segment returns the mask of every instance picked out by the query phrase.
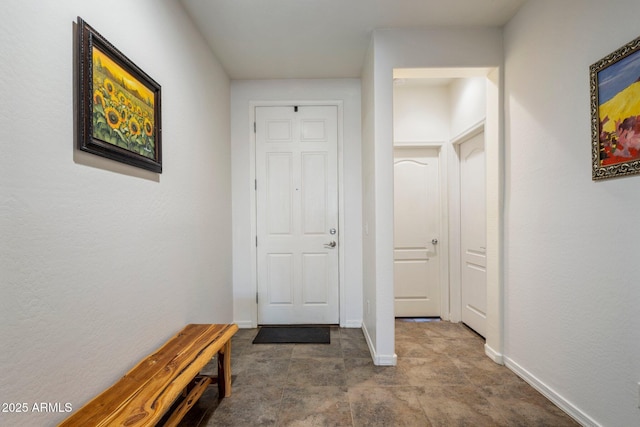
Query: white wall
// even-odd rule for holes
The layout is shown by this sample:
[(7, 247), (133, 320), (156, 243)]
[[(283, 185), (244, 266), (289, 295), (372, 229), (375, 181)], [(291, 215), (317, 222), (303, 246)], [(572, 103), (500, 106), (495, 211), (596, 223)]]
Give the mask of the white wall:
[(252, 230), (251, 212), (251, 202), (254, 197), (252, 153), (251, 137), (253, 128), (250, 122), (251, 103), (290, 101), (342, 101), (344, 126), (342, 151), (343, 167), (339, 172), (342, 177), (344, 194), (340, 195), (343, 201), (344, 227), (341, 231), (342, 249), (344, 256), (344, 279), (341, 285), (344, 297), (340, 323), (344, 327), (360, 327), (362, 323), (362, 247), (361, 144), (360, 79), (313, 79), (307, 80), (239, 80), (231, 82), (232, 193), (233, 197), (233, 272), (234, 294), (234, 320), (242, 327), (253, 327), (257, 326), (256, 283), (251, 270), (255, 263), (255, 230)]
[(487, 105), (487, 78), (482, 76), (476, 77), (457, 78), (455, 74), (460, 70), (451, 69), (451, 80), (446, 83), (429, 83), (429, 79), (404, 79), (402, 84), (394, 83), (393, 92), (393, 130), (395, 142), (443, 142), (458, 137), (485, 120)]
[[(368, 262), (365, 256), (365, 277), (375, 274), (375, 282), (365, 283), (365, 293), (370, 285), (375, 295), (375, 320), (365, 318), (365, 326), (372, 322), (376, 324), (375, 350), (379, 364), (395, 364), (394, 347), (393, 269), (393, 152), (392, 148), (393, 134), (393, 86), (392, 81), (394, 68), (499, 67), (502, 62), (502, 31), (497, 28), (431, 28), (432, 29), (376, 30), (373, 36), (373, 83), (367, 95), (374, 100), (372, 141), (374, 184), (375, 197), (368, 196), (365, 187), (364, 204), (372, 204), (375, 215), (374, 238), (364, 241), (364, 253), (373, 252), (376, 256)], [(363, 160), (363, 167), (367, 167)]]
[(404, 79), (402, 84), (394, 83), (393, 92), (393, 122), (394, 144), (437, 142), (443, 142), (449, 139), (450, 104), (448, 85), (430, 85), (421, 80)]
[(455, 138), (466, 132), (471, 128), (486, 119), (487, 110), (487, 77), (471, 77), (462, 79), (455, 79), (449, 87), (450, 107), (450, 134), (451, 138)]
[(519, 371), (587, 423), (609, 426), (640, 426), (638, 400), (640, 373), (640, 265), (636, 258), (640, 233), (636, 220), (640, 207), (638, 176), (595, 182), (591, 181), (591, 159), (589, 66), (638, 36), (640, 4), (637, 0), (614, 0), (606, 2), (592, 0), (529, 1), (505, 29), (506, 170), (506, 320), (505, 352), (508, 365)]
[[(229, 114), (229, 79), (177, 3), (170, 0), (49, 2), (25, 0), (0, 2), (0, 91), (3, 100), (0, 104), (0, 318), (0, 394), (3, 402), (68, 402), (76, 409), (108, 386), (187, 323), (226, 322), (232, 321)], [(162, 85), (163, 173), (158, 175), (74, 150), (74, 44), (75, 24), (78, 14)], [(65, 417), (65, 413), (0, 414), (0, 425), (54, 425)]]

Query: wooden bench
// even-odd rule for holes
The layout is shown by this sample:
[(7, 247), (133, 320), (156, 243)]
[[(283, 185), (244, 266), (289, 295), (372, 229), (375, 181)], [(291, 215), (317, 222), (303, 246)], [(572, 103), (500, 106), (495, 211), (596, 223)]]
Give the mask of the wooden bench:
[[(174, 408), (163, 426), (175, 426), (196, 402), (210, 383), (217, 382), (219, 390), (219, 398), (231, 395), (231, 338), (239, 328), (234, 324), (190, 324), (155, 352), (140, 362), (121, 379), (85, 405), (58, 426), (80, 426), (84, 427), (101, 426), (155, 426), (172, 407)], [(218, 378), (200, 375), (200, 371), (218, 353)]]

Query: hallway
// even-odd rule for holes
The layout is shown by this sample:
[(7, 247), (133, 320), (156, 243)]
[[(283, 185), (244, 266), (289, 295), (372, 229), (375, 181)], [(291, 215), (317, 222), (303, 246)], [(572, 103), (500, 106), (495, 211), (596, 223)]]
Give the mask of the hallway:
[(232, 396), (219, 402), (217, 398), (217, 387), (210, 387), (198, 403), (184, 419), (181, 426), (491, 426), (576, 426), (575, 422), (549, 401), (506, 368), (493, 363), (483, 353), (483, 340), (462, 325), (445, 322), (419, 322), (396, 320), (396, 347), (398, 367), (374, 367), (361, 329), (332, 328), (330, 345), (279, 345), (251, 344), (258, 329), (241, 329), (233, 339), (232, 356), (233, 388)]

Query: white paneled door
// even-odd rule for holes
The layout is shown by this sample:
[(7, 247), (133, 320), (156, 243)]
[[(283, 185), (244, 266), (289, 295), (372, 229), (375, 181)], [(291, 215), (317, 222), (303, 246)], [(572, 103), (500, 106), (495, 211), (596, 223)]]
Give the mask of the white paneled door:
[(486, 329), (487, 295), (486, 286), (486, 209), (484, 132), (464, 142), (460, 146), (461, 221), (461, 270), (461, 283), (462, 321), (481, 335), (485, 337)]
[(437, 317), (441, 315), (440, 282), (440, 266), (438, 244), (440, 230), (439, 151), (435, 148), (396, 148), (394, 152), (394, 273), (395, 317)]
[(256, 107), (256, 175), (258, 324), (339, 324), (338, 187), (337, 158), (337, 106), (287, 106), (283, 107)]

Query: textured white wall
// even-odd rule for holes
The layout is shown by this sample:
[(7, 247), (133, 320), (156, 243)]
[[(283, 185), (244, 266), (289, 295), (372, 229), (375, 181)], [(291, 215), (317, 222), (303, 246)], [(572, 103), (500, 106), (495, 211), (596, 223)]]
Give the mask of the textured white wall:
[(638, 407), (638, 383), (640, 379), (640, 264), (636, 260), (640, 235), (638, 224), (640, 175), (594, 183), (591, 179), (591, 153), (589, 97), (589, 66), (638, 36), (640, 4), (637, 0), (569, 0), (561, 1), (529, 1), (505, 29), (506, 165), (506, 331), (505, 352), (508, 364), (518, 369), (548, 392), (561, 398), (563, 404), (581, 417), (583, 423), (607, 426), (640, 426), (640, 411)]
[(342, 151), (343, 167), (341, 171), (344, 193), (341, 198), (344, 202), (344, 229), (340, 231), (343, 244), (340, 249), (344, 252), (344, 281), (341, 285), (344, 292), (344, 318), (339, 319), (342, 326), (359, 327), (362, 322), (362, 256), (361, 149), (360, 79), (321, 79), (295, 80), (236, 80), (231, 82), (231, 109), (233, 221), (233, 252), (234, 320), (242, 327), (255, 327), (257, 311), (255, 302), (256, 288), (255, 279), (251, 277), (251, 266), (256, 264), (252, 250), (255, 246), (255, 230), (251, 230), (251, 201), (255, 196), (252, 178), (251, 143), (250, 102), (283, 101), (342, 101), (344, 122)]
[[(188, 322), (227, 322), (232, 321), (229, 114), (229, 83), (226, 75), (176, 1), (169, 0), (48, 2), (27, 0), (0, 3), (0, 152), (0, 362), (0, 394), (2, 402), (68, 402), (76, 409), (109, 385)], [(74, 147), (74, 44), (75, 24), (78, 14), (162, 85), (163, 173), (158, 175), (76, 151)], [(54, 425), (65, 417), (64, 413), (0, 414), (0, 425)]]

